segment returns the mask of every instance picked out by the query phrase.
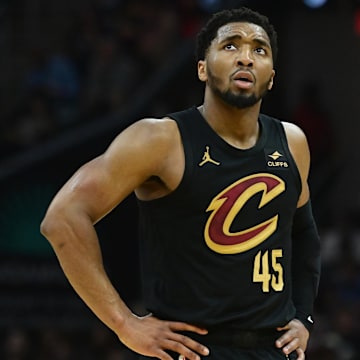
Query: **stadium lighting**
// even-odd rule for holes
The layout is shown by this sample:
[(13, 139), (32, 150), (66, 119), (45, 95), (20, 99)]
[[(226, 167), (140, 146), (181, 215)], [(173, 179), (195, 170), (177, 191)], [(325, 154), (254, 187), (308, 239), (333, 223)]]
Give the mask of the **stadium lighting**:
[(304, 4), (309, 7), (312, 8), (319, 8), (323, 6), (327, 3), (327, 0), (303, 0)]

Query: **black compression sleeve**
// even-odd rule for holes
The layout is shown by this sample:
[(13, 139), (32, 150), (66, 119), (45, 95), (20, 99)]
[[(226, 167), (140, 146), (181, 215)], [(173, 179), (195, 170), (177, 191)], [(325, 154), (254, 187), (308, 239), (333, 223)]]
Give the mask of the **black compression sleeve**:
[(296, 210), (293, 221), (292, 236), (292, 271), (293, 299), (296, 310), (296, 316), (311, 332), (313, 325), (313, 312), (314, 302), (317, 294), (320, 276), (321, 265), (320, 252), (320, 240), (314, 219), (311, 206), (310, 201)]

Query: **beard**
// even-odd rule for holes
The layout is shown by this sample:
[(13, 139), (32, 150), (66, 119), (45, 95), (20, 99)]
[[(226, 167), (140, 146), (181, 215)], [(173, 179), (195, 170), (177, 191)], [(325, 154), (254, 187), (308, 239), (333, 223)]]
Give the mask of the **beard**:
[(223, 101), (227, 104), (236, 108), (241, 109), (247, 108), (252, 106), (259, 102), (266, 95), (268, 91), (268, 87), (270, 83), (271, 79), (261, 85), (260, 90), (258, 96), (254, 93), (249, 94), (244, 92), (236, 93), (233, 92), (229, 89), (225, 91), (220, 90), (219, 85), (220, 81), (208, 68), (208, 83), (210, 88), (214, 93), (216, 95)]

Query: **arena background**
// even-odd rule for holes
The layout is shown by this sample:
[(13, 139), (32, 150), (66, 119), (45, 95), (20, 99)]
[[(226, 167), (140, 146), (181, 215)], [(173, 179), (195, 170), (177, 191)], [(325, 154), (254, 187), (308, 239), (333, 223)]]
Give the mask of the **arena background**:
[[(39, 224), (51, 199), (59, 188), (80, 165), (104, 151), (116, 134), (131, 122), (146, 116), (159, 116), (202, 101), (202, 85), (197, 79), (194, 58), (194, 34), (213, 11), (235, 6), (247, 5), (268, 15), (277, 28), (280, 48), (275, 86), (264, 102), (262, 110), (279, 118), (300, 124), (308, 135), (313, 161), (310, 178), (315, 215), (318, 222), (323, 246), (322, 279), (316, 306), (316, 327), (309, 346), (307, 360), (360, 360), (360, 271), (360, 180), (359, 153), (360, 107), (360, 2), (353, 0), (329, 0), (320, 8), (311, 8), (300, 0), (168, 0), (0, 0), (0, 255), (0, 360), (135, 359), (134, 355), (120, 344), (114, 335), (98, 321), (70, 288), (48, 243), (39, 233)], [(107, 270), (114, 283), (134, 311), (142, 312), (137, 253), (137, 209), (131, 195), (127, 200), (97, 226)]]

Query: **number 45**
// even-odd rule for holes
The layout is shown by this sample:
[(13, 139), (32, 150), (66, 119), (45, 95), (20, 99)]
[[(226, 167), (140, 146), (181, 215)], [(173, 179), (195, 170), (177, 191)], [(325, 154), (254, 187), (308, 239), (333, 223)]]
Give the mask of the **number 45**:
[[(260, 250), (255, 257), (254, 261), (253, 276), (253, 282), (258, 282), (262, 283), (262, 292), (270, 292), (270, 285), (273, 290), (278, 292), (283, 290), (284, 286), (283, 275), (283, 267), (277, 260), (283, 256), (282, 249), (275, 249), (270, 251), (266, 251), (262, 254)], [(270, 272), (270, 264), (272, 269)]]

